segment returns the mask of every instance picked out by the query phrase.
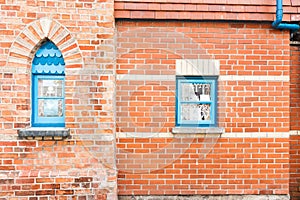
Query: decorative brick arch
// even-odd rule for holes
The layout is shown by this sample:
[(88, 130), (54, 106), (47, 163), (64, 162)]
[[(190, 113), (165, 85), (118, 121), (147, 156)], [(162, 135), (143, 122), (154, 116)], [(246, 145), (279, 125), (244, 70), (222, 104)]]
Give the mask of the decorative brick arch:
[(81, 68), (83, 65), (83, 61), (81, 53), (78, 45), (76, 40), (65, 27), (55, 20), (47, 18), (42, 18), (35, 21), (28, 25), (18, 36), (12, 45), (9, 52), (8, 61), (8, 65), (16, 64), (20, 67), (31, 67), (30, 64), (34, 55), (34, 54), (39, 47), (42, 42), (47, 38), (54, 42), (56, 46), (60, 49), (63, 55), (66, 65), (66, 69), (71, 68)]
[[(12, 122), (14, 130), (15, 129), (30, 127), (31, 105), (31, 92), (30, 88), (31, 82), (31, 66), (34, 55), (41, 45), (47, 38), (53, 42), (59, 49), (62, 52), (65, 63), (66, 85), (65, 91), (68, 97), (66, 99), (72, 97), (73, 85), (71, 76), (70, 69), (80, 69), (84, 66), (83, 58), (76, 39), (71, 34), (68, 29), (55, 20), (47, 18), (42, 18), (27, 25), (16, 38), (11, 47), (8, 55), (5, 72), (13, 74), (13, 81), (18, 84), (18, 88), (14, 91), (10, 91), (13, 100), (8, 100), (16, 103), (18, 108), (19, 112), (14, 112), (15, 119)], [(72, 114), (70, 114), (71, 110), (65, 110), (69, 112), (66, 121), (72, 121)], [(16, 118), (20, 118), (23, 119), (20, 123)]]

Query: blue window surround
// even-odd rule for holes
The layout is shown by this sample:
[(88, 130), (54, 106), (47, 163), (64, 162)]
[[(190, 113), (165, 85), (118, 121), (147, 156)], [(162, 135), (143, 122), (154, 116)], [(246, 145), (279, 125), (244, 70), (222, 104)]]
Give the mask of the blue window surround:
[[(65, 127), (65, 95), (64, 91), (65, 75), (64, 71), (65, 67), (65, 63), (61, 52), (54, 43), (47, 39), (41, 46), (36, 53), (32, 62), (32, 127)], [(38, 80), (55, 80), (62, 81), (62, 96), (56, 97), (57, 96), (45, 97), (40, 97), (38, 94)], [(50, 117), (38, 116), (38, 112), (39, 108), (38, 102), (39, 98), (41, 100), (62, 100), (62, 116)]]
[[(217, 77), (213, 76), (177, 76), (176, 79), (176, 94), (177, 92), (176, 101), (176, 127), (216, 127), (217, 125)], [(211, 88), (210, 93), (211, 99), (209, 102), (208, 100), (204, 101), (200, 99), (199, 101), (184, 101), (180, 99), (182, 92), (180, 86), (183, 83), (187, 83), (194, 84), (192, 83), (201, 84), (210, 84)], [(187, 120), (185, 121), (181, 120), (181, 106), (183, 103), (190, 104), (210, 104), (210, 120), (191, 121)]]

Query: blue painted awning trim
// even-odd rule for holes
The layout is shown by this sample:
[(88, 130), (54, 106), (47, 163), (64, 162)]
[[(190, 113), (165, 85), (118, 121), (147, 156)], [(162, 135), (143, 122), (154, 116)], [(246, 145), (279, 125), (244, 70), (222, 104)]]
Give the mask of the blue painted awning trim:
[(62, 53), (61, 52), (54, 43), (50, 41), (46, 41), (38, 50), (35, 55), (32, 64), (32, 73), (39, 74), (64, 74), (65, 68), (65, 64)]
[(65, 66), (60, 64), (56, 65), (52, 64), (51, 65), (45, 64), (37, 64), (39, 65), (34, 65), (33, 70), (32, 68), (32, 73), (37, 74), (64, 74), (64, 68)]
[(61, 51), (60, 53), (59, 50), (54, 50), (56, 51), (50, 50), (45, 49), (42, 53), (42, 51), (38, 52), (37, 52), (35, 56), (39, 58), (43, 57), (45, 58), (50, 56), (51, 57), (62, 57)]

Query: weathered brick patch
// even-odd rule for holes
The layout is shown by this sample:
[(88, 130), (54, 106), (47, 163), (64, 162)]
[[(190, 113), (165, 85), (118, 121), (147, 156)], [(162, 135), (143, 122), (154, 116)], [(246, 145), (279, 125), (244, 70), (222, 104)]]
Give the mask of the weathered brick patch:
[(114, 173), (109, 172), (111, 164), (107, 160), (97, 157), (102, 151), (96, 149), (100, 142), (103, 148), (108, 148), (113, 146), (107, 142), (90, 140), (42, 141), (31, 141), (0, 141), (0, 196), (9, 199), (17, 198), (19, 199), (24, 198), (29, 199), (54, 197), (61, 199), (73, 198), (80, 199), (99, 199), (104, 200), (113, 191)]
[[(10, 200), (89, 199), (116, 199), (117, 188), (116, 177), (113, 136), (114, 128), (113, 90), (114, 34), (113, 0), (89, 1), (71, 1), (67, 0), (55, 1), (12, 1), (0, 0), (0, 10), (1, 14), (0, 27), (0, 181), (0, 199)], [(17, 133), (19, 129), (31, 128), (32, 98), (32, 93), (31, 73), (33, 57), (45, 39), (51, 40), (61, 51), (65, 62), (65, 119), (66, 129), (71, 129), (69, 134), (60, 134), (55, 130), (39, 135), (35, 132), (28, 132), (18, 135), (27, 138), (22, 140), (17, 139)], [(32, 138), (47, 141), (36, 141)]]

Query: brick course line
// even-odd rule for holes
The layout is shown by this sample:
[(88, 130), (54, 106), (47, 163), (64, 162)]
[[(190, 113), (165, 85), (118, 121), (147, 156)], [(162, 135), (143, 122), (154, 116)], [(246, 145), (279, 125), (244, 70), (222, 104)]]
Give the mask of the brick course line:
[(246, 76), (232, 75), (224, 75), (226, 76), (221, 76), (220, 75), (219, 80), (226, 81), (240, 81), (238, 80), (247, 81), (281, 81), (288, 82), (289, 80), (289, 76), (258, 76), (260, 75), (254, 76), (250, 76), (244, 75)]
[[(240, 81), (238, 80), (245, 81), (281, 81), (288, 82), (289, 80), (289, 76), (258, 76), (260, 75), (254, 76), (250, 76), (244, 75), (246, 76), (238, 75), (221, 75), (220, 77), (219, 75), (219, 80), (224, 81)], [(125, 75), (117, 75), (117, 80), (145, 80), (149, 81), (166, 80), (175, 80), (175, 76), (173, 75), (139, 75), (131, 74), (127, 74)]]
[[(177, 135), (181, 135), (178, 137), (184, 137), (188, 138), (193, 137), (197, 138), (214, 136), (216, 134), (182, 134), (162, 133), (164, 132), (156, 133), (150, 133), (140, 132), (142, 133), (134, 132), (120, 132), (116, 134), (117, 139), (118, 138), (173, 138), (177, 136)], [(242, 132), (224, 133), (220, 135), (223, 138), (287, 138), (291, 135), (300, 135), (299, 131), (292, 131), (290, 132)]]

